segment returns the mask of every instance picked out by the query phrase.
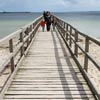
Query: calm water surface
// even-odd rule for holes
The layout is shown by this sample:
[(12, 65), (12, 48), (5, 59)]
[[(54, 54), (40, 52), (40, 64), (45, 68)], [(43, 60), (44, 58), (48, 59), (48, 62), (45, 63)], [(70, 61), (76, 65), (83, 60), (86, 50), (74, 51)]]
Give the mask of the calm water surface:
[(3, 13), (5, 14), (0, 14), (0, 38), (2, 38), (10, 34), (20, 28), (24, 26), (32, 21), (41, 15), (40, 13), (33, 13), (35, 14), (31, 13)]
[[(76, 13), (55, 13), (55, 15), (57, 15), (59, 17), (64, 19), (64, 20), (72, 25), (80, 31), (85, 33), (86, 34), (91, 35), (96, 37), (100, 37), (100, 12), (87, 12), (81, 13), (83, 12), (80, 12)], [(40, 16), (42, 14), (40, 13), (1, 13), (0, 16), (0, 38), (2, 38), (10, 34), (20, 28), (34, 20), (36, 18)]]

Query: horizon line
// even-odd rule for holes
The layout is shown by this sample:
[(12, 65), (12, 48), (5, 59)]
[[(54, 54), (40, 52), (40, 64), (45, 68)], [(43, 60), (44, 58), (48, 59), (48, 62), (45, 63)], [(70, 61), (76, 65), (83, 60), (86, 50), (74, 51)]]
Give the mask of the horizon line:
[[(0, 13), (43, 13), (43, 11), (33, 11), (35, 12), (31, 11), (0, 11)], [(64, 11), (58, 11), (60, 12), (57, 11), (53, 11), (55, 12), (51, 11), (49, 12), (54, 13), (62, 13), (75, 12), (100, 12), (100, 10), (92, 10), (88, 11), (68, 11), (64, 12), (66, 11), (62, 12)]]

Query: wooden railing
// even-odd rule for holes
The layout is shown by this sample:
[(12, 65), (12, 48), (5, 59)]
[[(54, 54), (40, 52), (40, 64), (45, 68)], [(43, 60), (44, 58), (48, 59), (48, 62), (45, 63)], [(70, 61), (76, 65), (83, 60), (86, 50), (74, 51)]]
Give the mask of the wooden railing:
[[(82, 73), (88, 84), (90, 88), (93, 92), (94, 96), (98, 99), (96, 100), (100, 100), (100, 94), (99, 94), (90, 80), (90, 77), (89, 79), (87, 72), (88, 74), (88, 68), (89, 62), (90, 60), (99, 71), (100, 74), (100, 62), (99, 62), (100, 60), (98, 61), (92, 57), (89, 51), (89, 47), (91, 46), (90, 43), (90, 41), (97, 45), (99, 49), (100, 47), (100, 41), (95, 38), (92, 37), (84, 34), (80, 32), (75, 28), (61, 19), (55, 16), (52, 17), (55, 17), (57, 23), (56, 27), (63, 39), (70, 52), (76, 63), (79, 67)], [(78, 59), (79, 53), (79, 49), (83, 54), (84, 56), (84, 61), (82, 65), (82, 62)], [(82, 37), (84, 39), (85, 43), (84, 42), (84, 46), (83, 48), (81, 43), (80, 45), (80, 41), (84, 41), (79, 38)], [(98, 52), (100, 52), (99, 50)], [(99, 54), (98, 56), (100, 56)]]
[[(23, 27), (15, 32), (4, 38), (0, 40), (0, 47), (6, 48), (4, 47), (10, 48), (9, 49), (9, 54), (10, 54), (7, 60), (1, 65), (0, 66), (0, 75), (2, 75), (2, 74), (6, 68), (6, 66), (7, 66), (9, 65), (11, 69), (11, 72), (1, 91), (1, 94), (3, 94), (3, 90), (4, 92), (6, 85), (7, 87), (7, 83), (9, 79), (12, 75), (16, 69), (16, 68), (20, 63), (22, 59), (23, 59), (27, 52), (33, 40), (38, 29), (40, 25), (40, 22), (43, 17), (42, 16), (36, 19), (36, 20), (29, 24)], [(5, 45), (5, 43), (7, 43), (6, 46)]]

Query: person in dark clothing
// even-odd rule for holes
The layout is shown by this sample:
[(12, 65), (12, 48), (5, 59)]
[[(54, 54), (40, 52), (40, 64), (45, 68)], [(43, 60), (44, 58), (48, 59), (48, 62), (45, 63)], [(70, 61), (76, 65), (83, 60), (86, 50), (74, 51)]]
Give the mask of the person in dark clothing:
[(51, 17), (50, 12), (47, 12), (45, 19), (47, 28), (47, 31), (50, 31), (51, 23)]
[(53, 32), (54, 30), (55, 32), (56, 20), (53, 16), (52, 21)]
[(44, 20), (46, 20), (47, 13), (44, 11), (43, 14)]

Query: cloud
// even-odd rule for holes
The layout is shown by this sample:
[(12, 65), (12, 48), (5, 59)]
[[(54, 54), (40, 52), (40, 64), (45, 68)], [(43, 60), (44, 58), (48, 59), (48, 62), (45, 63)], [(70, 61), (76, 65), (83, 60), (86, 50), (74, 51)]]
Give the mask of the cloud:
[(41, 11), (45, 10), (56, 11), (60, 12), (58, 11), (65, 11), (63, 12), (68, 11), (77, 11), (84, 10), (82, 11), (93, 10), (100, 10), (100, 0), (0, 0), (0, 8), (1, 10), (12, 11)]
[(78, 3), (78, 0), (61, 0), (64, 1), (65, 3), (76, 4)]
[(16, 1), (14, 0), (0, 0), (0, 6), (4, 6), (9, 3)]
[(62, 3), (63, 1), (66, 5), (67, 7), (69, 3), (70, 7), (71, 5), (75, 6), (84, 7), (88, 6), (89, 7), (100, 6), (100, 0), (62, 0)]

